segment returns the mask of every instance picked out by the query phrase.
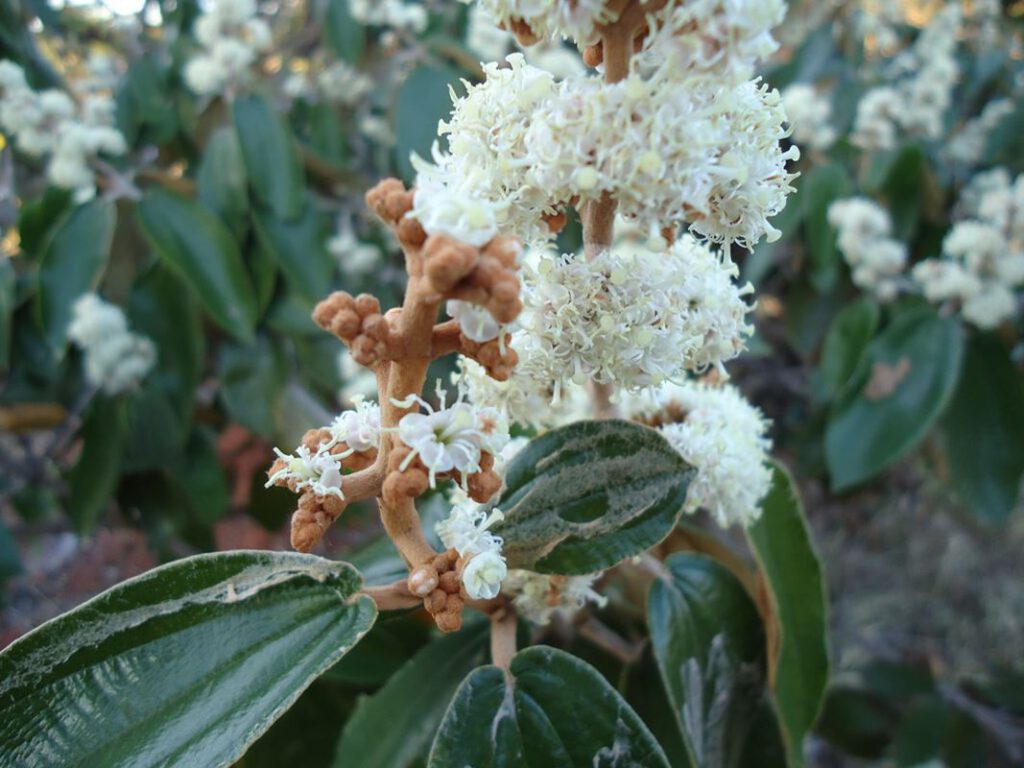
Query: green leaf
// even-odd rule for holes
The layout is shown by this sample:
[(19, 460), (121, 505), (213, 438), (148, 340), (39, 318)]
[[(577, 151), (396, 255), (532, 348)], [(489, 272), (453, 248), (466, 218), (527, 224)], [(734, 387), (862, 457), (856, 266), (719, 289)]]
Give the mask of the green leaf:
[(820, 709), (829, 672), (829, 662), (826, 609), (826, 591), (821, 565), (813, 546), (801, 502), (792, 479), (783, 467), (775, 465), (772, 488), (763, 504), (762, 516), (747, 531), (747, 537), (757, 561), (760, 579), (766, 589), (768, 625), (769, 679), (788, 748), (789, 766), (802, 766), (803, 739), (814, 723)]
[(123, 410), (118, 400), (100, 395), (91, 403), (80, 433), (83, 443), (82, 452), (68, 479), (69, 491), (66, 508), (76, 531), (81, 534), (94, 530), (102, 512), (109, 503), (117, 487), (121, 467), (122, 449), (125, 433)]
[(504, 538), (503, 552), (510, 567), (555, 574), (584, 574), (606, 569), (659, 543), (671, 530), (680, 516), (693, 470), (657, 431), (632, 422), (612, 420), (579, 423), (553, 430), (530, 442), (511, 462), (506, 473), (506, 489), (497, 505), (506, 515), (493, 531)]
[(200, 200), (238, 235), (244, 234), (249, 208), (246, 170), (238, 140), (234, 131), (228, 127), (222, 127), (213, 133), (204, 150), (196, 179)]
[(189, 501), (194, 517), (206, 525), (211, 525), (224, 517), (228, 509), (230, 498), (229, 488), (218, 457), (215, 434), (209, 429), (198, 425), (189, 437), (185, 447), (183, 464), (173, 470), (174, 477)]
[(141, 227), (154, 250), (194, 288), (212, 318), (224, 329), (243, 342), (252, 340), (257, 311), (256, 301), (234, 239), (224, 224), (200, 204), (163, 190), (151, 190), (139, 203), (137, 209)]
[(820, 362), (817, 370), (826, 398), (836, 397), (857, 370), (869, 342), (877, 329), (880, 317), (879, 305), (868, 297), (862, 297), (846, 305), (833, 320), (824, 340)]
[(1017, 505), (1024, 464), (1024, 383), (1004, 344), (994, 334), (975, 334), (968, 345), (962, 375), (943, 423), (943, 442), (953, 485), (973, 516), (983, 523), (996, 524), (1005, 522)]
[(642, 768), (669, 768), (665, 754), (641, 719), (594, 668), (572, 655), (551, 647), (535, 646), (515, 654), (507, 673), (492, 665), (477, 669), (462, 683), (437, 734), (428, 763), (431, 768), (548, 768), (611, 768), (615, 766)]
[[(411, 656), (424, 646), (430, 637), (430, 628), (414, 613), (378, 622), (364, 640), (329, 671), (325, 675), (324, 679), (362, 688), (377, 688), (382, 686), (405, 665), (411, 663)], [(458, 679), (468, 673), (468, 669), (458, 675)]]
[(177, 460), (184, 446), (187, 425), (180, 421), (171, 401), (165, 394), (148, 386), (143, 387), (129, 394), (124, 400), (125, 427), (122, 472), (133, 472), (161, 469), (170, 465)]
[(339, 116), (337, 108), (328, 102), (310, 106), (308, 113), (309, 129), (308, 141), (310, 148), (322, 159), (337, 168), (344, 168), (348, 156), (348, 148), (346, 140), (347, 132)]
[(0, 583), (7, 579), (17, 575), (22, 571), (21, 559), (15, 542), (3, 520), (0, 520)]
[(346, 61), (353, 64), (357, 63), (361, 57), (365, 46), (366, 31), (363, 25), (352, 17), (349, 7), (349, 0), (331, 0), (326, 5), (325, 20), (327, 41), (337, 56)]
[(234, 122), (253, 195), (281, 219), (290, 219), (301, 216), (305, 182), (295, 142), (279, 112), (259, 96), (251, 95), (235, 100), (233, 107)]
[(394, 124), (396, 128), (395, 160), (400, 175), (406, 183), (411, 183), (416, 175), (409, 157), (414, 153), (426, 158), (430, 157), (431, 147), (438, 138), (438, 122), (448, 118), (451, 110), (449, 87), (458, 84), (458, 73), (450, 67), (423, 66), (412, 71), (397, 91), (394, 112)]
[(866, 190), (878, 192), (884, 199), (893, 222), (893, 234), (896, 239), (910, 241), (916, 230), (923, 203), (922, 193), (927, 189), (930, 182), (927, 173), (927, 158), (922, 148), (915, 144), (909, 144), (897, 150), (877, 154), (865, 169), (861, 184)]
[(693, 764), (702, 768), (733, 768), (739, 761), (762, 695), (764, 639), (760, 618), (753, 601), (736, 578), (718, 562), (699, 555), (678, 554), (665, 561), (667, 573), (653, 583), (649, 594), (647, 615), (654, 654)]
[(810, 283), (820, 291), (828, 291), (834, 286), (838, 277), (841, 258), (836, 246), (836, 233), (827, 220), (828, 207), (836, 200), (849, 194), (851, 182), (842, 165), (834, 162), (813, 168), (804, 179), (801, 198), (805, 211), (809, 274)]
[(484, 662), (489, 634), (488, 622), (476, 622), (458, 633), (443, 638), (425, 647), (409, 660), (378, 692), (361, 700), (345, 727), (337, 748), (334, 765), (338, 768), (392, 768), (409, 765), (413, 760), (426, 754), (451, 700), (464, 677)]
[(261, 244), (274, 259), (288, 281), (301, 296), (311, 301), (317, 301), (329, 291), (332, 272), (332, 260), (324, 245), (330, 236), (331, 225), (329, 219), (318, 209), (312, 196), (308, 196), (300, 218), (286, 221), (269, 212), (253, 210), (253, 219), (256, 232)]
[(246, 346), (227, 344), (222, 347), (218, 369), (220, 395), (231, 418), (249, 430), (271, 439), (275, 432), (274, 410), (287, 380), (286, 361), (279, 347), (266, 337), (258, 336), (254, 345)]
[(22, 252), (33, 257), (40, 257), (45, 248), (47, 238), (59, 222), (64, 218), (72, 204), (71, 191), (58, 187), (49, 186), (38, 200), (24, 203), (19, 213), (18, 222), (19, 246)]
[(914, 449), (940, 417), (951, 397), (959, 376), (963, 345), (963, 329), (954, 318), (939, 316), (928, 307), (912, 307), (902, 313), (869, 344), (856, 377), (831, 410), (825, 437), (825, 453), (834, 491), (843, 491), (867, 480)]
[(147, 377), (146, 386), (162, 393), (168, 398), (181, 424), (190, 421), (195, 402), (195, 393), (204, 373), (206, 347), (199, 307), (190, 289), (174, 271), (161, 262), (156, 262), (138, 280), (132, 291), (127, 308), (132, 329), (152, 339), (158, 351), (157, 364)]
[(13, 337), (13, 329), (14, 313), (17, 302), (17, 277), (10, 259), (5, 258), (0, 263), (0, 370), (9, 368)]
[(14, 765), (36, 763), (42, 755), (53, 765), (139, 766), (167, 765), (228, 766), (294, 702), (309, 684), (345, 654), (371, 627), (377, 614), (371, 598), (357, 595), (361, 581), (350, 565), (301, 554), (240, 551), (197, 556), (180, 560), (125, 582), (21, 638), (0, 655), (0, 763)]
[(116, 221), (116, 210), (113, 202), (97, 200), (76, 208), (56, 229), (44, 253), (38, 276), (37, 312), (47, 340), (53, 351), (60, 355), (65, 347), (68, 327), (72, 314), (72, 306), (78, 297), (96, 289), (108, 258)]

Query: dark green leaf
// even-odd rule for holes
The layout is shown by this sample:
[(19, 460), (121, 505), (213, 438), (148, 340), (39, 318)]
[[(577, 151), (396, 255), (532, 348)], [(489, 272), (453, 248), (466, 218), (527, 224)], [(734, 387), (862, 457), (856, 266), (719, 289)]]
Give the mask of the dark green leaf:
[(297, 553), (238, 552), (191, 556), (121, 584), (20, 639), (0, 655), (0, 763), (19, 766), (44, 760), (55, 765), (136, 766), (171, 765), (228, 766), (294, 702), (312, 681), (340, 659), (371, 627), (377, 614), (371, 599), (358, 595), (360, 580), (352, 566)]
[(25, 203), (20, 210), (18, 220), (19, 247), (23, 253), (33, 257), (40, 257), (44, 251), (47, 237), (66, 214), (71, 204), (71, 191), (53, 186), (46, 188), (39, 200)]
[(851, 182), (843, 166), (838, 163), (831, 163), (813, 168), (802, 181), (803, 188), (801, 197), (805, 210), (809, 273), (809, 278), (813, 286), (821, 291), (831, 290), (838, 278), (841, 259), (836, 247), (836, 233), (827, 220), (828, 209), (831, 204), (849, 193)]
[(13, 324), (16, 301), (16, 291), (17, 279), (10, 259), (3, 259), (0, 263), (0, 371), (9, 367), (13, 336)]
[(190, 289), (174, 271), (161, 262), (156, 262), (137, 282), (129, 299), (128, 308), (129, 319), (134, 330), (153, 340), (157, 350), (157, 363), (146, 379), (146, 386), (162, 393), (169, 399), (180, 423), (190, 421), (194, 406), (195, 393), (204, 373), (205, 341), (199, 307)]
[(429, 768), (548, 768), (668, 768), (668, 760), (653, 736), (633, 710), (593, 667), (563, 651), (538, 645), (519, 652), (513, 657), (508, 674), (491, 665), (476, 670), (462, 683), (437, 734), (429, 759)]
[(366, 31), (363, 25), (352, 17), (349, 7), (349, 0), (330, 0), (326, 6), (325, 19), (327, 40), (336, 55), (349, 63), (357, 63), (361, 57), (365, 46)]
[(648, 620), (653, 648), (671, 702), (694, 765), (703, 768), (733, 768), (738, 762), (762, 696), (764, 636), (757, 609), (739, 581), (720, 563), (700, 555), (680, 554), (665, 560), (666, 574), (652, 584), (648, 601)]
[(868, 297), (861, 297), (844, 307), (831, 323), (824, 341), (818, 372), (825, 396), (830, 399), (836, 396), (857, 369), (866, 349), (878, 326), (880, 315), (879, 305)]
[(511, 462), (506, 473), (506, 489), (498, 504), (506, 516), (493, 530), (504, 538), (504, 552), (510, 567), (556, 574), (584, 574), (606, 569), (659, 543), (671, 530), (680, 516), (693, 470), (658, 432), (632, 422), (610, 420), (578, 423), (551, 431), (530, 442)]
[(449, 86), (456, 85), (459, 73), (448, 67), (422, 66), (412, 71), (398, 90), (394, 110), (394, 123), (396, 130), (395, 160), (401, 177), (410, 184), (416, 176), (409, 157), (414, 153), (429, 159), (433, 143), (438, 140), (437, 130), (439, 121), (448, 118), (451, 108)]
[(243, 342), (251, 340), (257, 311), (255, 298), (235, 242), (225, 225), (201, 205), (163, 190), (151, 190), (138, 205), (138, 214), (141, 226), (151, 245), (160, 256), (183, 276), (196, 291), (210, 315), (221, 327)]
[(815, 732), (821, 737), (850, 755), (871, 759), (880, 757), (891, 739), (899, 718), (898, 710), (871, 694), (851, 687), (837, 686), (829, 689)]
[(161, 469), (170, 465), (177, 460), (183, 448), (186, 437), (186, 425), (181, 422), (168, 396), (148, 386), (128, 394), (125, 400), (125, 427), (122, 471), (132, 472)]
[(230, 127), (222, 127), (213, 133), (206, 145), (196, 178), (199, 196), (204, 205), (220, 217), (236, 235), (241, 236), (244, 232), (249, 209), (249, 204), (246, 172), (237, 136)]
[(234, 122), (253, 195), (281, 219), (297, 218), (302, 212), (304, 187), (304, 175), (294, 140), (279, 112), (259, 96), (251, 95), (235, 100), (233, 107)]
[(75, 209), (56, 229), (44, 253), (38, 277), (38, 314), (48, 342), (53, 350), (60, 355), (66, 343), (68, 325), (72, 315), (72, 306), (77, 298), (96, 289), (108, 258), (116, 220), (116, 210), (113, 203), (96, 200)]
[(477, 622), (457, 633), (443, 638), (425, 647), (409, 660), (377, 693), (362, 699), (345, 727), (338, 745), (334, 765), (338, 768), (403, 768), (427, 752), (452, 697), (464, 677), (485, 661), (489, 623)]
[(222, 348), (218, 370), (221, 397), (231, 418), (248, 429), (267, 438), (273, 438), (275, 431), (275, 406), (283, 390), (287, 377), (286, 361), (279, 347), (266, 337), (260, 336), (252, 346), (226, 345)]
[(813, 724), (820, 708), (829, 672), (825, 586), (821, 566), (812, 544), (802, 505), (792, 479), (783, 467), (774, 467), (773, 485), (765, 501), (760, 519), (747, 530), (747, 537), (758, 563), (760, 578), (766, 589), (768, 601), (769, 679), (775, 695), (775, 702), (786, 739), (791, 766), (802, 765), (803, 739)]
[(968, 345), (962, 375), (943, 423), (944, 448), (953, 485), (974, 517), (986, 524), (1004, 523), (1016, 507), (1024, 465), (1024, 385), (1020, 372), (1010, 359), (1009, 352), (997, 336), (987, 334), (975, 334)]
[(253, 210), (253, 223), (261, 244), (274, 259), (288, 281), (299, 294), (310, 301), (317, 301), (329, 291), (333, 264), (325, 246), (331, 230), (330, 219), (318, 210), (313, 196), (308, 196), (300, 218), (286, 221), (269, 212)]
[[(405, 616), (379, 621), (363, 641), (325, 674), (325, 678), (352, 686), (375, 688), (384, 685), (392, 676), (409, 663), (414, 653), (422, 648), (431, 637), (429, 627), (414, 613)], [(459, 679), (470, 670), (458, 674)]]
[(174, 470), (174, 476), (189, 501), (194, 518), (207, 525), (211, 525), (221, 519), (227, 513), (230, 497), (229, 488), (218, 457), (216, 442), (216, 437), (212, 431), (201, 426), (197, 426), (190, 436), (185, 447), (183, 464)]
[(18, 575), (22, 569), (22, 565), (17, 546), (7, 527), (4, 522), (0, 519), (0, 583), (9, 578)]
[(639, 662), (630, 665), (624, 693), (626, 699), (650, 730), (665, 752), (673, 768), (692, 768), (686, 746), (662, 680), (658, 666), (651, 650), (647, 648)]
[(747, 736), (737, 768), (787, 768), (787, 754), (776, 715), (769, 699), (765, 697), (760, 703)]
[(320, 103), (310, 107), (308, 114), (309, 126), (309, 145), (320, 158), (338, 168), (344, 167), (348, 154), (346, 139), (346, 130), (339, 117), (337, 109), (334, 105), (327, 103)]
[(843, 491), (867, 480), (912, 450), (938, 420), (951, 397), (959, 376), (963, 344), (963, 330), (954, 318), (940, 317), (930, 308), (914, 307), (903, 312), (868, 346), (855, 380), (831, 410), (825, 438), (825, 452), (834, 490)]
[(94, 529), (104, 508), (108, 505), (116, 489), (121, 467), (122, 449), (125, 431), (123, 412), (119, 401), (100, 395), (91, 403), (80, 433), (83, 443), (81, 456), (69, 475), (69, 493), (67, 501), (67, 512), (76, 530), (80, 533), (87, 533)]

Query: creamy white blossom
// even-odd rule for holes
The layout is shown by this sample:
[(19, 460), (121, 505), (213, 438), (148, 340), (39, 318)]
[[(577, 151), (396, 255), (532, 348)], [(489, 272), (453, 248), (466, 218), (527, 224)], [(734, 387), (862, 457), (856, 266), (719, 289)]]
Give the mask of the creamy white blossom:
[(318, 496), (334, 495), (340, 499), (345, 499), (342, 489), (342, 470), (339, 458), (331, 454), (328, 445), (324, 443), (315, 452), (304, 445), (299, 446), (294, 455), (286, 454), (275, 447), (275, 454), (284, 461), (285, 466), (270, 476), (265, 487), (270, 487), (281, 481), (297, 480), (294, 491), (301, 492), (308, 489)]
[(499, 336), (502, 327), (486, 308), (462, 300), (449, 300), (446, 304), (446, 310), (449, 316), (457, 321), (463, 334), (468, 338), (479, 343), (491, 341)]
[(497, 596), (501, 588), (501, 583), (508, 571), (504, 558), (501, 554), (502, 539), (490, 531), (491, 526), (503, 519), (504, 515), (499, 509), (487, 510), (480, 505), (467, 500), (454, 505), (448, 517), (436, 524), (436, 531), (445, 547), (456, 550), (460, 557), (466, 560), (462, 573), (463, 584), (468, 595), (474, 599), (489, 599)]
[(800, 145), (815, 149), (827, 149), (835, 142), (837, 135), (835, 128), (830, 124), (831, 104), (814, 86), (804, 83), (789, 85), (782, 93), (782, 102), (793, 130), (792, 140)]
[(866, 198), (847, 198), (831, 203), (827, 213), (828, 222), (838, 230), (837, 244), (851, 270), (852, 278), (856, 286), (873, 293), (884, 302), (895, 298), (900, 289), (901, 277), (907, 261), (906, 245), (892, 238), (892, 221), (886, 209)]
[(350, 0), (349, 7), (352, 17), (363, 24), (388, 27), (399, 30), (406, 30), (417, 33), (424, 32), (428, 21), (426, 8), (417, 3), (406, 3), (399, 0)]
[(772, 442), (768, 436), (769, 424), (760, 411), (752, 405), (733, 386), (710, 386), (689, 383), (666, 388), (660, 395), (664, 404), (670, 403), (686, 415), (682, 422), (662, 426), (662, 433), (685, 460), (696, 468), (697, 474), (689, 487), (686, 503), (686, 510), (706, 509), (722, 527), (734, 524), (749, 525), (760, 516), (762, 500), (769, 490), (772, 474), (767, 461)]
[(614, 382), (625, 388), (645, 387), (723, 363), (739, 354), (752, 330), (745, 317), (752, 307), (744, 300), (753, 287), (736, 285), (737, 267), (724, 256), (686, 234), (660, 253), (628, 242), (604, 252), (589, 261), (579, 256), (541, 257), (536, 265), (524, 267), (523, 294), (524, 310), (519, 319), (525, 337), (524, 344), (535, 349), (518, 366), (537, 381)]
[(355, 409), (342, 412), (329, 426), (333, 442), (344, 442), (353, 450), (359, 452), (375, 449), (379, 446), (381, 427), (379, 405), (358, 395), (351, 398)]
[(378, 267), (381, 261), (381, 251), (376, 245), (359, 240), (356, 236), (350, 221), (345, 216), (339, 220), (335, 234), (326, 243), (326, 249), (334, 258), (344, 273), (351, 276), (358, 276), (366, 274)]
[(227, 88), (248, 81), (251, 68), (272, 43), (272, 34), (267, 22), (260, 18), (255, 0), (217, 0), (206, 7), (193, 26), (193, 32), (200, 49), (185, 65), (184, 74), (186, 82), (193, 91), (202, 95), (217, 95)]
[(508, 572), (506, 561), (500, 552), (490, 551), (473, 555), (463, 568), (462, 581), (468, 597), (472, 599), (491, 599), (497, 596), (501, 591), (502, 583)]
[(518, 614), (535, 624), (548, 625), (555, 614), (570, 617), (590, 603), (602, 608), (608, 600), (593, 589), (594, 582), (601, 577), (601, 573), (578, 576), (555, 576), (516, 569), (509, 571), (503, 585), (503, 592), (511, 597)]
[(134, 388), (148, 373), (156, 362), (156, 349), (150, 339), (130, 331), (124, 314), (119, 307), (104, 301), (94, 294), (85, 294), (76, 300), (72, 308), (72, 318), (68, 328), (68, 338), (83, 351), (86, 379), (93, 385), (112, 395)]
[(351, 107), (361, 104), (373, 88), (373, 83), (372, 79), (344, 61), (336, 61), (318, 73), (315, 78), (316, 87), (321, 96), (328, 102)]

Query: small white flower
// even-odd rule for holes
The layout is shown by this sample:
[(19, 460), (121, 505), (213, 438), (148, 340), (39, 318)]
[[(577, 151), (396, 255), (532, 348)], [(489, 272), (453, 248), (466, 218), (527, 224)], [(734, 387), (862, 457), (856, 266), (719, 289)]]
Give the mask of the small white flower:
[(554, 615), (559, 614), (570, 617), (590, 602), (602, 608), (608, 600), (593, 589), (594, 582), (601, 577), (601, 573), (570, 577), (549, 575), (514, 569), (510, 571), (503, 585), (503, 591), (513, 599), (513, 603), (518, 613), (529, 621), (546, 626)]
[(354, 451), (361, 452), (378, 448), (380, 440), (380, 408), (377, 403), (369, 402), (362, 396), (356, 395), (351, 400), (356, 409), (342, 412), (329, 427), (334, 442), (344, 442)]
[(314, 453), (303, 444), (296, 451), (295, 455), (288, 455), (276, 448), (274, 450), (277, 456), (285, 461), (285, 467), (270, 476), (266, 484), (269, 487), (282, 480), (294, 479), (298, 481), (295, 487), (296, 492), (308, 488), (319, 496), (333, 495), (341, 499), (345, 498), (342, 489), (342, 473), (339, 459), (331, 454), (326, 447), (322, 446)]
[(405, 459), (403, 470), (417, 455), (429, 470), (431, 487), (435, 487), (435, 475), (458, 470), (465, 477), (478, 471), (481, 453), (480, 438), (473, 409), (465, 403), (457, 403), (450, 408), (427, 413), (410, 413), (401, 418), (398, 427), (398, 438), (414, 451)]
[(479, 343), (487, 342), (497, 338), (501, 334), (502, 327), (486, 308), (462, 300), (449, 300), (446, 305), (447, 313), (458, 322), (462, 333), (468, 338)]
[(501, 583), (508, 573), (508, 569), (504, 558), (498, 551), (488, 551), (472, 556), (463, 569), (462, 580), (468, 596), (473, 599), (490, 599), (496, 597), (501, 590)]
[(486, 510), (480, 505), (468, 500), (454, 505), (448, 517), (436, 524), (436, 531), (446, 549), (455, 549), (462, 557), (486, 551), (500, 550), (502, 540), (489, 531), (490, 527), (504, 519), (503, 513), (499, 509)]

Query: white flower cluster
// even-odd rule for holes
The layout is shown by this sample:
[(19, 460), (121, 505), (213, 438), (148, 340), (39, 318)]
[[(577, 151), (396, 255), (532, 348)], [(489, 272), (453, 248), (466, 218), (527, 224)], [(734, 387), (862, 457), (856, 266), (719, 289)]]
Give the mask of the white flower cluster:
[(752, 405), (733, 386), (707, 386), (696, 382), (680, 385), (669, 385), (656, 395), (661, 408), (669, 407), (685, 415), (684, 421), (661, 426), (661, 432), (684, 459), (696, 468), (697, 473), (688, 490), (686, 509), (691, 512), (703, 507), (724, 527), (736, 523), (747, 526), (760, 516), (761, 502), (770, 488), (772, 473), (767, 461), (772, 442), (768, 436), (769, 424), (759, 409)]
[(937, 303), (958, 301), (963, 318), (980, 328), (991, 329), (1016, 316), (1018, 305), (1015, 290), (1024, 285), (1024, 174), (1013, 181), (1006, 170), (1000, 168), (976, 176), (961, 197), (960, 211), (966, 218), (956, 223), (943, 240), (943, 259), (927, 258), (914, 266), (912, 276), (928, 300)]
[(866, 150), (891, 150), (896, 144), (899, 127), (910, 135), (933, 140), (940, 138), (944, 130), (944, 117), (951, 103), (953, 88), (959, 76), (959, 68), (956, 60), (957, 36), (962, 20), (962, 12), (958, 4), (948, 4), (919, 35), (912, 48), (902, 52), (893, 61), (887, 80), (896, 83), (869, 89), (859, 104), (851, 137), (853, 142)]
[(976, 164), (982, 158), (990, 135), (1000, 123), (1014, 111), (1014, 100), (1006, 98), (989, 101), (978, 116), (966, 122), (946, 146), (945, 153), (951, 160), (968, 164)]
[(440, 408), (436, 410), (420, 397), (412, 396), (403, 406), (417, 401), (428, 413), (409, 413), (402, 417), (397, 428), (397, 434), (402, 443), (412, 449), (401, 466), (402, 471), (418, 457), (428, 469), (431, 487), (435, 487), (437, 474), (458, 471), (465, 486), (468, 475), (481, 471), (480, 460), (483, 452), (498, 456), (509, 440), (508, 421), (496, 408), (473, 405), (461, 398), (450, 407), (445, 407), (445, 392), (439, 389)]
[(196, 21), (193, 28), (194, 34), (201, 47), (201, 52), (191, 59), (184, 68), (185, 81), (193, 91), (202, 95), (214, 95), (222, 93), (228, 87), (245, 81), (258, 56), (269, 48), (272, 42), (271, 30), (266, 21), (257, 17), (256, 0), (215, 0)]
[(497, 509), (489, 511), (472, 502), (466, 501), (453, 506), (448, 518), (436, 524), (436, 530), (446, 548), (455, 549), (464, 561), (461, 576), (467, 595), (473, 599), (490, 599), (497, 596), (508, 573), (506, 562), (501, 553), (502, 539), (488, 530), (493, 524), (503, 519), (503, 514)]
[(512, 597), (513, 604), (519, 615), (536, 624), (547, 625), (555, 615), (570, 617), (591, 602), (602, 608), (607, 602), (607, 598), (595, 591), (593, 585), (602, 573), (577, 576), (554, 576), (515, 569), (510, 571), (503, 585), (503, 592)]
[(326, 241), (326, 248), (329, 254), (334, 257), (342, 271), (349, 276), (357, 276), (366, 274), (380, 266), (382, 253), (379, 248), (374, 244), (361, 241), (356, 237), (351, 222), (345, 217), (341, 217), (334, 235)]
[[(523, 23), (527, 24), (535, 37), (540, 38), (562, 37), (572, 39), (583, 46), (595, 42), (596, 25), (614, 20), (617, 16), (607, 6), (608, 0), (478, 0), (480, 4), (497, 24), (508, 29)], [(468, 3), (472, 0), (461, 0)]]
[[(417, 211), (426, 230), (484, 236), (498, 230), (532, 244), (546, 241), (552, 235), (544, 219), (572, 200), (580, 204), (610, 194), (618, 200), (620, 213), (659, 228), (685, 222), (708, 239), (751, 246), (764, 236), (779, 236), (767, 219), (783, 209), (793, 176), (786, 171), (786, 162), (799, 156), (796, 146), (784, 152), (779, 141), (788, 135), (779, 93), (749, 77), (757, 58), (775, 46), (768, 30), (786, 6), (781, 0), (766, 3), (707, 1), (670, 5), (661, 11), (627, 78), (613, 85), (582, 74), (557, 81), (549, 72), (529, 65), (521, 53), (507, 56), (507, 65), (485, 64), (486, 80), (455, 100), (451, 120), (439, 128), (450, 140), (447, 154), (434, 153), (434, 167), (419, 162)], [(579, 15), (605, 6), (578, 2), (486, 5), (500, 19), (521, 18), (530, 8), (539, 11), (532, 16), (554, 19), (564, 12)]]
[[(344, 500), (342, 460), (355, 453), (378, 449), (380, 440), (380, 409), (377, 404), (357, 396), (352, 398), (356, 409), (342, 412), (328, 428), (330, 438), (321, 441), (314, 450), (304, 444), (299, 446), (293, 455), (286, 454), (278, 448), (273, 449), (277, 455), (285, 465), (267, 479), (266, 488), (283, 481), (295, 480), (295, 492), (301, 492), (307, 489), (321, 497), (331, 495)], [(348, 446), (345, 450), (335, 452), (333, 448), (343, 441)]]
[(404, 3), (399, 0), (349, 0), (349, 9), (353, 18), (363, 24), (387, 27), (398, 30), (406, 30), (416, 33), (424, 32), (428, 21), (426, 8), (417, 3)]
[(316, 78), (317, 89), (323, 98), (328, 102), (350, 107), (360, 104), (374, 87), (372, 79), (344, 61), (336, 61), (317, 73)]
[(626, 242), (588, 261), (580, 256), (565, 255), (556, 259), (542, 258), (535, 267), (524, 267), (522, 329), (513, 347), (524, 352), (519, 368), (537, 382), (613, 382), (626, 389), (657, 385), (691, 371), (702, 371), (735, 357), (744, 347), (745, 339), (752, 331), (745, 318), (751, 307), (744, 299), (754, 288), (735, 284), (738, 269), (729, 259), (686, 234), (657, 252)]
[(827, 217), (830, 224), (838, 230), (837, 245), (851, 269), (853, 282), (859, 287), (873, 293), (882, 301), (889, 301), (895, 298), (899, 291), (902, 273), (907, 263), (907, 249), (903, 243), (892, 238), (892, 222), (887, 210), (871, 200), (857, 197), (844, 199), (833, 202), (828, 209)]
[(75, 202), (84, 202), (95, 195), (94, 173), (89, 163), (99, 154), (122, 155), (127, 149), (124, 137), (114, 126), (115, 105), (111, 99), (102, 93), (85, 93), (78, 103), (65, 92), (57, 90), (34, 91), (27, 83), (23, 70), (12, 62), (0, 60), (0, 128), (25, 155), (38, 158), (49, 156), (46, 170), (49, 181), (58, 186), (73, 190)]
[(88, 381), (110, 395), (118, 394), (135, 387), (147, 374), (156, 362), (156, 349), (150, 339), (130, 331), (124, 314), (120, 308), (101, 299), (97, 295), (89, 293), (78, 298), (72, 308), (72, 318), (68, 328), (68, 338), (83, 350), (85, 374)]
[(814, 86), (804, 83), (789, 85), (782, 93), (782, 102), (792, 127), (792, 140), (799, 145), (813, 149), (826, 150), (835, 143), (837, 136), (836, 129), (830, 124), (831, 104)]

